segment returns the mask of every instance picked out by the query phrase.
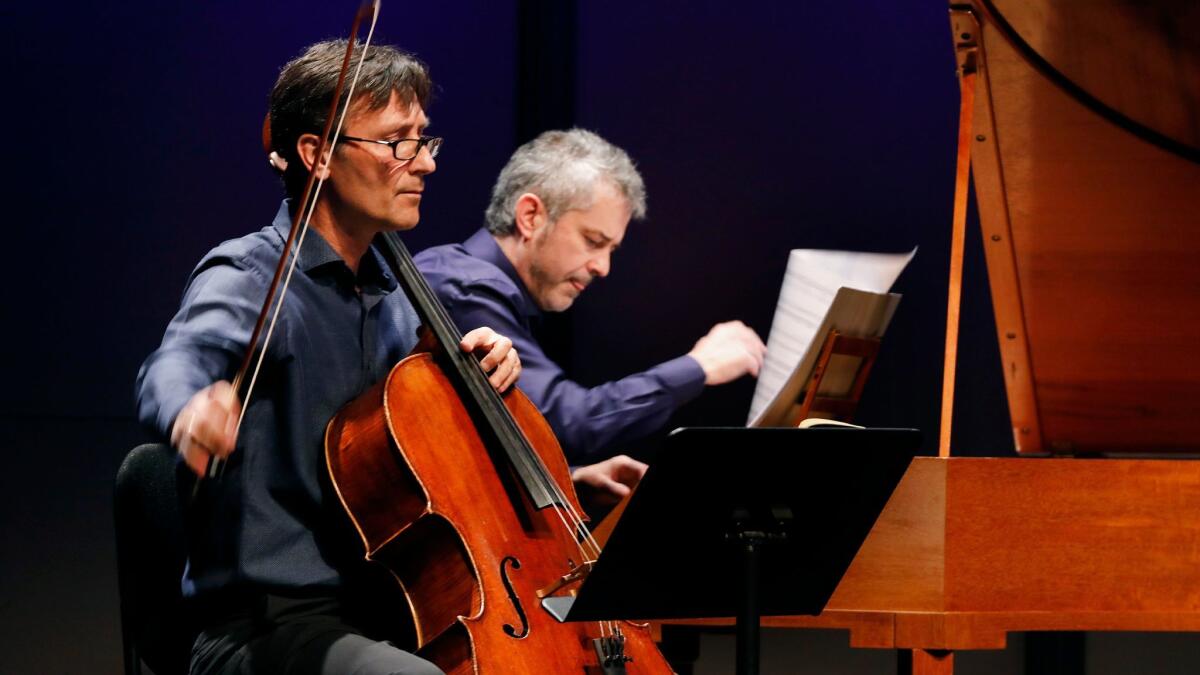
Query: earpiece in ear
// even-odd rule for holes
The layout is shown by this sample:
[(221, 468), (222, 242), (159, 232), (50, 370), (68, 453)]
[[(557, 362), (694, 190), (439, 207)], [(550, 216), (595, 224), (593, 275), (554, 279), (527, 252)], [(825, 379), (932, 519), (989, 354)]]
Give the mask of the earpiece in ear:
[(281, 173), (285, 172), (288, 165), (287, 160), (283, 158), (275, 151), (271, 151), (268, 156), (268, 162), (277, 172)]

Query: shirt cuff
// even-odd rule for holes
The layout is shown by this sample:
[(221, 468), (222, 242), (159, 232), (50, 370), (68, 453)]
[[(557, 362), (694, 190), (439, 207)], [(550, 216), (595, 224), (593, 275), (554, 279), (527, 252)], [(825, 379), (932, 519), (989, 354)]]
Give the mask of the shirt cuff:
[(692, 356), (684, 355), (658, 365), (653, 370), (654, 375), (661, 380), (667, 390), (671, 395), (674, 407), (678, 407), (699, 396), (705, 388), (705, 374), (698, 362)]

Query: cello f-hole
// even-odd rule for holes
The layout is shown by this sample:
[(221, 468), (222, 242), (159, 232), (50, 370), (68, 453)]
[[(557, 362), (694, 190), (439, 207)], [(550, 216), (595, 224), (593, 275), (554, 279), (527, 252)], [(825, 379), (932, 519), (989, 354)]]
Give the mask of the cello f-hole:
[(517, 613), (521, 623), (521, 629), (516, 629), (510, 624), (503, 624), (503, 630), (508, 636), (517, 639), (525, 638), (529, 633), (529, 626), (526, 615), (509, 577), (508, 568), (515, 570), (521, 569), (521, 563), (516, 557), (507, 556), (501, 561), (500, 570), (501, 577), (509, 598)]

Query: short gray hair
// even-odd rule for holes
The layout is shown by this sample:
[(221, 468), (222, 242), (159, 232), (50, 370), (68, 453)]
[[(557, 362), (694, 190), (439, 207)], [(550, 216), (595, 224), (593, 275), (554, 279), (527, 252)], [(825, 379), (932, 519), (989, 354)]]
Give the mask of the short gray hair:
[(514, 211), (518, 198), (525, 193), (535, 193), (546, 206), (550, 222), (554, 222), (568, 210), (590, 208), (595, 186), (601, 180), (607, 181), (621, 192), (627, 201), (634, 219), (644, 219), (646, 210), (646, 196), (643, 180), (627, 153), (592, 132), (580, 128), (567, 131), (547, 131), (517, 149), (499, 175), (485, 214), (487, 230), (496, 236), (506, 236), (515, 232)]

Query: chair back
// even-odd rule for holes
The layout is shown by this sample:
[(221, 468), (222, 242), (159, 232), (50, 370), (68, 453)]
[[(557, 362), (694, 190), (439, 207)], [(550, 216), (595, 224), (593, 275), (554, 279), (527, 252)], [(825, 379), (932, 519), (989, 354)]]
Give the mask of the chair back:
[(143, 662), (157, 675), (186, 675), (189, 669), (190, 651), (197, 631), (189, 619), (181, 589), (181, 579), (186, 557), (182, 500), (190, 483), (190, 474), (171, 447), (163, 444), (146, 444), (134, 448), (122, 462), (116, 478), (114, 507), (122, 634), (126, 675), (140, 675)]

